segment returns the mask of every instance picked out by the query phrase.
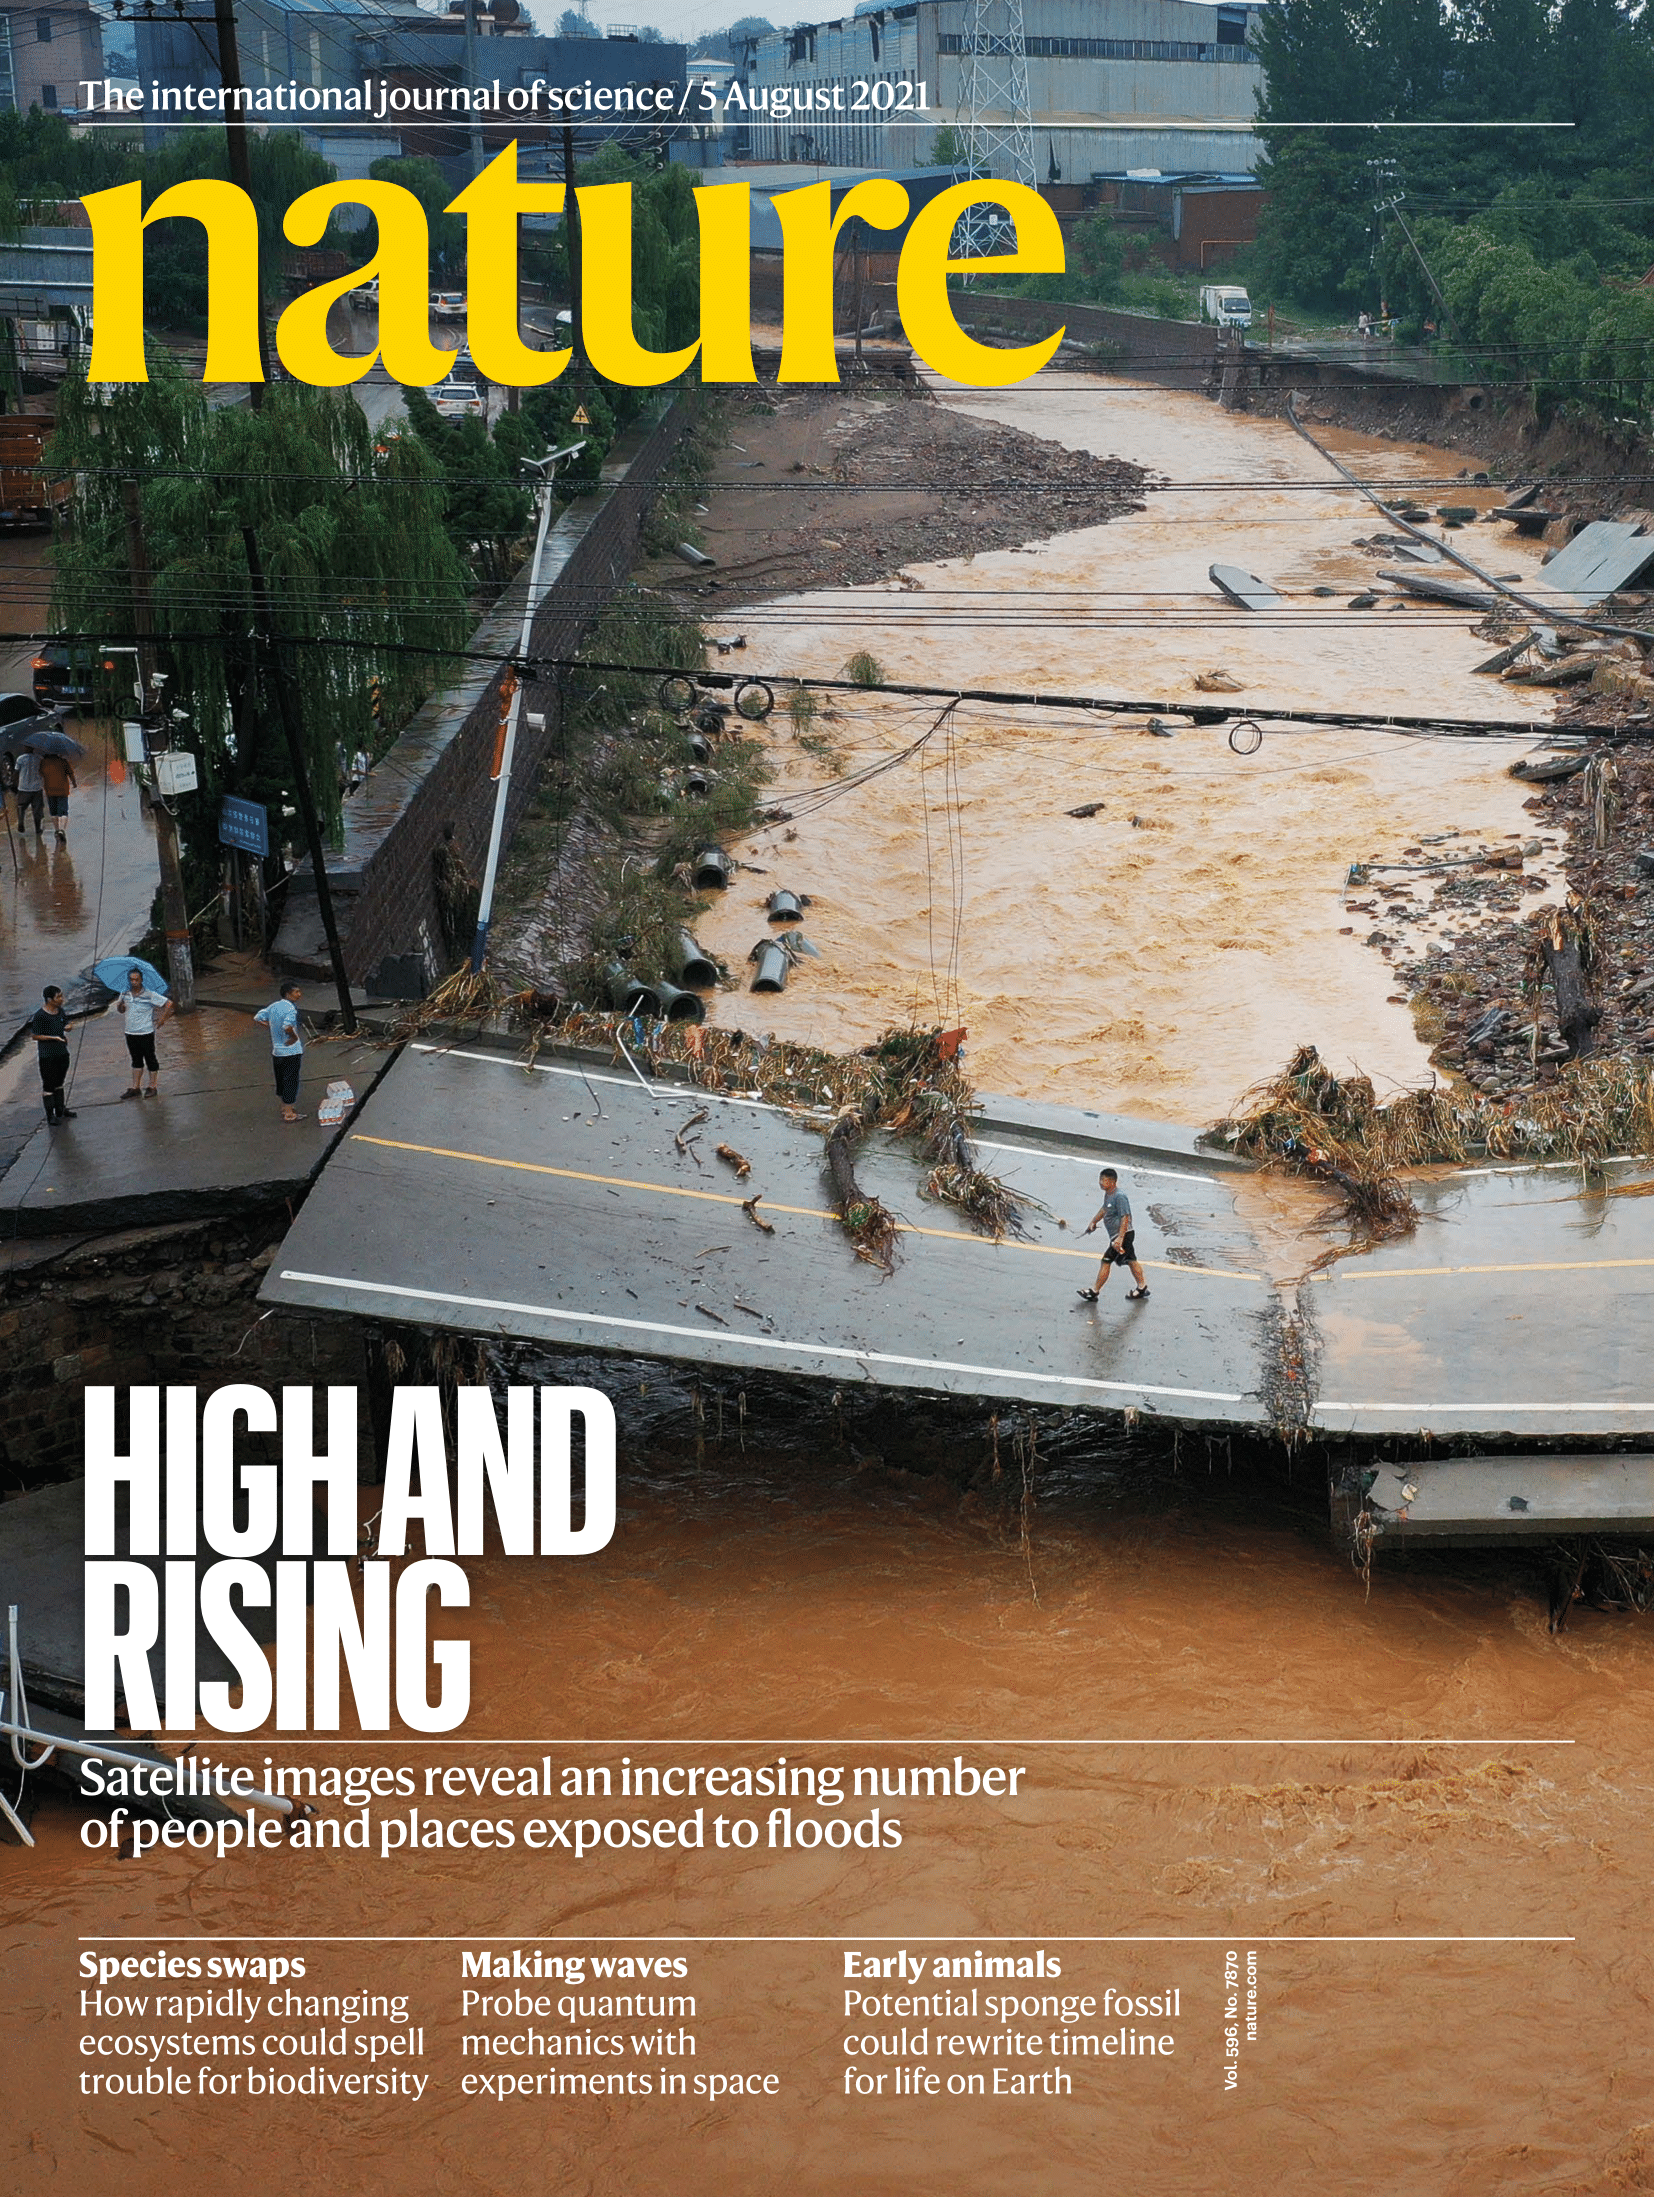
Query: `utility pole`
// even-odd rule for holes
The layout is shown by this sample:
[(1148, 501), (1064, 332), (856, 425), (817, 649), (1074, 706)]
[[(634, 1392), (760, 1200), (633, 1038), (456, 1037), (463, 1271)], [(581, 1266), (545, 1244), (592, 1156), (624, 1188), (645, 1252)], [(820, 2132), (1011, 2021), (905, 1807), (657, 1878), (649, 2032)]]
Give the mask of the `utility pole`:
[[(233, 0), (214, 0), (220, 79), (225, 95), (224, 123), (231, 181), (252, 199), (251, 168), (247, 125), (241, 97), (244, 86), (241, 72)], [(260, 253), (254, 269), (258, 348), (266, 384), (270, 377), (270, 360), (265, 316)], [(249, 404), (255, 411), (262, 407), (265, 384), (249, 383)]]
[[(155, 790), (151, 797), (161, 882), (170, 992), (176, 1014), (195, 1011), (193, 957), (176, 819), (167, 801)], [(149, 568), (138, 483), (128, 478), (121, 486), (132, 595), (134, 629), (139, 638), (138, 657), (141, 720), (146, 726), (151, 712), (151, 694), (157, 690)], [(163, 721), (163, 736), (171, 743)]]
[[(498, 758), (494, 810), (470, 963), (472, 973), (480, 973), (485, 965), (496, 881), (503, 844), (514, 753), (524, 694), (524, 677), (520, 671), (516, 674)], [(519, 659), (527, 659), (531, 644), (533, 622), (541, 600), (540, 576), (552, 505), (552, 485), (556, 463), (579, 453), (586, 446), (583, 440), (530, 462), (539, 470), (539, 513), (535, 548), (530, 570), (519, 647)]]
[(319, 908), (329, 951), (343, 1029), (352, 1034), (357, 1026), (327, 875), (323, 842), (287, 668), (281, 659), (256, 534), (250, 525), (242, 529), (258, 624), (257, 640), (275, 693), (293, 769), (297, 798), (315, 879)]
[(573, 129), (565, 126), (562, 131), (565, 194), (564, 217), (571, 296), (570, 302), (572, 363), (578, 375), (584, 359), (582, 317), (583, 259), (576, 191), (575, 137)]
[[(464, 60), (466, 84), (470, 98), (469, 154), (472, 180), (481, 174), (484, 163), (482, 129), (474, 105), (477, 88), (477, 39), (476, 0), (464, 0)], [(217, 0), (217, 4), (224, 5), (227, 0)]]

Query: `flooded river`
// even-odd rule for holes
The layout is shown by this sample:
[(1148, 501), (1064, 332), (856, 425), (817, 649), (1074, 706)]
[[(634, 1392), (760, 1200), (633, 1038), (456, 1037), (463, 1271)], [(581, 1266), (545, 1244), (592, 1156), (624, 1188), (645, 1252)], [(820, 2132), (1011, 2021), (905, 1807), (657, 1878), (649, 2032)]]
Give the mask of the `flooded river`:
[[(1350, 862), (1400, 856), (1424, 835), (1458, 834), (1471, 844), (1525, 837), (1524, 789), (1504, 775), (1526, 741), (1410, 738), (1373, 730), (1279, 729), (1251, 756), (1233, 753), (1225, 726), (1152, 734), (1146, 711), (1120, 718), (963, 705), (913, 759), (893, 761), (937, 720), (937, 705), (872, 695), (841, 698), (811, 732), (831, 739), (847, 775), (886, 759), (895, 767), (844, 793), (777, 712), (770, 747), (789, 824), (762, 830), (736, 850), (752, 867), (702, 917), (700, 938), (743, 972), (774, 885), (810, 895), (805, 931), (818, 950), (780, 998), (722, 995), (714, 1018), (842, 1049), (911, 1014), (968, 1026), (970, 1071), (980, 1089), (1195, 1123), (1212, 1119), (1305, 1041), (1391, 1088), (1425, 1079), (1428, 1056), (1382, 957), (1362, 944), (1368, 925), (1342, 905)], [(1353, 545), (1386, 525), (1286, 423), (1227, 414), (1192, 392), (1117, 389), (1092, 377), (1043, 376), (1025, 389), (948, 395), (964, 411), (1099, 454), (1129, 458), (1171, 483), (1114, 523), (970, 560), (917, 566), (887, 585), (795, 597), (738, 613), (749, 659), (840, 676), (853, 650), (870, 650), (890, 680), (1192, 703), (1214, 671), (1239, 685), (1212, 698), (1240, 706), (1547, 720), (1549, 698), (1471, 674), (1488, 652), (1463, 612), (1346, 608), (1386, 559)], [(1451, 480), (1460, 465), (1441, 451), (1318, 429), (1361, 476), (1379, 484)], [(1206, 578), (1215, 561), (1260, 574), (1284, 595), (1282, 610), (1252, 615), (1224, 602)], [(1496, 574), (1532, 572), (1540, 552), (1482, 524), (1453, 538)], [(1456, 483), (1425, 498), (1489, 507), (1501, 494)]]
[[(470, 1563), (473, 1713), (456, 1738), (206, 1741), (205, 1752), (254, 1765), (406, 1768), (426, 1823), (508, 1819), (516, 1842), (382, 1853), (376, 1816), (364, 1847), (117, 1859), (84, 1849), (72, 1807), (43, 1799), (32, 1853), (0, 1847), (8, 2185), (140, 2197), (185, 2186), (395, 2197), (507, 2192), (1077, 2197), (1079, 2193), (1593, 2197), (1654, 2187), (1654, 2081), (1646, 2051), (1654, 1635), (1587, 1610), (1553, 1637), (1538, 1567), (1519, 1555), (1414, 1556), (1361, 1580), (1329, 1547), (1320, 1477), (1261, 1479), (1218, 1444), (997, 1427), (966, 1415), (884, 1420), (736, 1392), (696, 1400), (655, 1367), (625, 1390), (619, 1529), (606, 1552), (577, 1562), (491, 1557)], [(778, 1002), (724, 996), (720, 1016), (843, 1045), (915, 1007), (967, 1023), (982, 1086), (1198, 1121), (1303, 1041), (1401, 1080), (1424, 1058), (1378, 958), (1339, 932), (1344, 865), (1447, 827), (1498, 837), (1525, 822), (1500, 749), (1325, 732), (1272, 736), (1247, 760), (1215, 733), (960, 711), (952, 743), (740, 851), (769, 875), (742, 875), (701, 935), (738, 959), (762, 928), (761, 891), (780, 883), (813, 895), (805, 926), (823, 951)], [(1315, 459), (1285, 428), (1091, 382), (960, 402), (1191, 478), (1252, 481), (1242, 497), (1168, 490), (1116, 527), (915, 575), (953, 610), (932, 630), (906, 622), (926, 594), (879, 590), (777, 607), (765, 649), (828, 674), (864, 644), (897, 676), (1190, 698), (1192, 675), (1221, 666), (1262, 701), (1473, 711), (1489, 701), (1462, 618), (1344, 612), (1375, 518), (1318, 489)], [(169, 1951), (303, 1958), (305, 1992), (406, 1994), (428, 2082), (420, 2096), (108, 2098), (81, 2091), (112, 2020), (81, 2005), (80, 1937), (104, 1954)], [(1181, 1995), (1170, 2057), (1081, 2063), (1067, 2096), (849, 2094), (856, 2065), (889, 2075), (919, 2022), (846, 2012), (846, 1952), (1060, 1960), (1062, 1991)], [(601, 2017), (466, 2014), (461, 1952), (678, 1956), (697, 2051), (650, 2067), (775, 2078), (760, 2096), (498, 2097), (463, 2084), (558, 2060), (461, 2058), (463, 2037), (590, 2032)], [(633, 1816), (595, 1772), (779, 1763), (871, 1776), (902, 1845), (542, 1851), (519, 1835), (530, 1815)], [(427, 1770), (536, 1772), (544, 1760), (586, 1782), (581, 1802), (424, 1795)], [(917, 737), (926, 715), (874, 696), (828, 725), (853, 768)], [(1214, 558), (1251, 565), (1289, 590), (1290, 618), (1248, 621), (1204, 587)], [(911, 1771), (1017, 1766), (1015, 1795), (915, 1796)], [(1225, 2062), (1225, 1961), (1256, 1957), (1256, 2032)], [(1419, 478), (1441, 455), (1339, 439), (1367, 472)], [(350, 2022), (260, 2015), (213, 2025), (291, 2039), (304, 2073), (303, 2039)], [(818, 759), (781, 749), (782, 799), (821, 776)]]
[[(1361, 1582), (1326, 1550), (1317, 1501), (1228, 1476), (1223, 1449), (1110, 1441), (1034, 1456), (1025, 1512), (1022, 1455), (1005, 1429), (996, 1487), (989, 1430), (938, 1430), (929, 1455), (873, 1425), (798, 1420), (708, 1403), (697, 1457), (688, 1406), (652, 1371), (631, 1432), (615, 1541), (582, 1563), (495, 1559), (473, 1563), (474, 1713), (456, 1741), (210, 1743), (233, 1760), (412, 1766), (635, 1762), (871, 1766), (888, 1787), (908, 1765), (1023, 1765), (1015, 1799), (880, 1800), (903, 1827), (900, 1851), (598, 1852), (270, 1853), (116, 1861), (82, 1851), (68, 1806), (42, 1806), (34, 1854), (0, 1848), (10, 2103), (1, 2144), (29, 2186), (134, 2193), (234, 2180), (301, 2194), (334, 2190), (346, 2146), (356, 2192), (591, 2191), (997, 2192), (1378, 2190), (1414, 2197), (1637, 2190), (1654, 2083), (1636, 2040), (1650, 1986), (1647, 1718), (1654, 1709), (1654, 1642), (1643, 1627), (1585, 1614), (1552, 1638), (1534, 1575), (1516, 1560), (1435, 1558)], [(300, 1955), (309, 1992), (406, 1992), (432, 2083), (420, 2100), (89, 2101), (77, 2094), (77, 2037), (109, 2028), (77, 2011), (76, 1934), (154, 1934), (245, 1939), (195, 1951)], [(1062, 1961), (1064, 1990), (1183, 1993), (1172, 2059), (1086, 2068), (1068, 2098), (845, 2098), (845, 2033), (904, 2026), (846, 2022), (843, 1945), (965, 1954), (1016, 1937)], [(773, 2072), (778, 2090), (760, 2101), (490, 2099), (462, 2096), (460, 1933), (466, 1945), (681, 1955), (696, 2004), (697, 2069)], [(1261, 2018), (1233, 2096), (1222, 2092), (1220, 1973), (1227, 1949), (1257, 1951)], [(477, 1803), (437, 1799), (426, 1816), (472, 1818)], [(540, 1808), (490, 1800), (485, 1813), (520, 1821)], [(583, 2025), (497, 2019), (497, 2034)], [(640, 1948), (591, 1941), (616, 1931), (660, 1941)], [(625, 1803), (582, 1803), (577, 1815), (635, 1814)], [(950, 1477), (909, 1471), (947, 1455)]]

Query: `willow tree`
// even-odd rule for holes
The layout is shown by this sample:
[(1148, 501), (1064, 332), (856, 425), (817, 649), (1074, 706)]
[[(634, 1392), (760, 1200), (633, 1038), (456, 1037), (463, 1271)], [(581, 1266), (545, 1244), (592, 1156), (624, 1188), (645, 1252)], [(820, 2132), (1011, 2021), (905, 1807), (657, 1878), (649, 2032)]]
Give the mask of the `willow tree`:
[(150, 346), (148, 383), (98, 386), (73, 379), (63, 388), (50, 458), (74, 480), (65, 533), (56, 550), (55, 627), (106, 644), (133, 633), (135, 620), (130, 538), (132, 490), (148, 569), (158, 665), (168, 672), (167, 705), (187, 714), (180, 741), (198, 754), (201, 793), (185, 811), (186, 871), (193, 906), (212, 895), (218, 860), (213, 831), (188, 828), (227, 792), (268, 804), (280, 838), (293, 832), (292, 772), (276, 695), (257, 655), (244, 529), (254, 529), (319, 808), (331, 834), (339, 828), (341, 763), (362, 747), (377, 756), (444, 675), (467, 634), (468, 577), (444, 526), (441, 475), (413, 436), (376, 436), (350, 396), (285, 382), (270, 389), (259, 412), (239, 405), (214, 409), (159, 346)]

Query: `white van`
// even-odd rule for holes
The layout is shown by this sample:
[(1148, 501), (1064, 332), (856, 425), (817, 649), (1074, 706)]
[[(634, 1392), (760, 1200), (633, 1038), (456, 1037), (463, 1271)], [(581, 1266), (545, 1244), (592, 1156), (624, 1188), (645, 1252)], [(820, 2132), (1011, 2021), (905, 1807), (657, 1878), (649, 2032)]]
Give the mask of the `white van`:
[(1251, 303), (1245, 288), (1233, 285), (1211, 285), (1200, 288), (1200, 311), (1202, 320), (1224, 326), (1249, 327), (1252, 319)]

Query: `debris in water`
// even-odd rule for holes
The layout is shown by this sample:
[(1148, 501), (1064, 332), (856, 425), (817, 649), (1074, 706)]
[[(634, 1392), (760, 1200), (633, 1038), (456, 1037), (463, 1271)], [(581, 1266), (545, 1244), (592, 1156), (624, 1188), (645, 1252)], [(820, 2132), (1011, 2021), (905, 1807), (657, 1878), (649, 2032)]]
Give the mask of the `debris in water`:
[(1225, 597), (1238, 607), (1250, 611), (1272, 610), (1282, 606), (1282, 599), (1276, 590), (1258, 577), (1234, 565), (1214, 564), (1209, 569), (1209, 579)]

